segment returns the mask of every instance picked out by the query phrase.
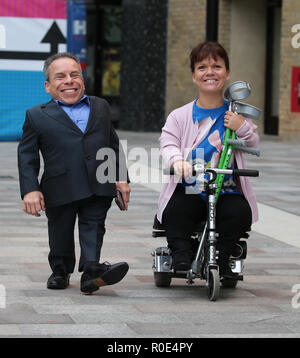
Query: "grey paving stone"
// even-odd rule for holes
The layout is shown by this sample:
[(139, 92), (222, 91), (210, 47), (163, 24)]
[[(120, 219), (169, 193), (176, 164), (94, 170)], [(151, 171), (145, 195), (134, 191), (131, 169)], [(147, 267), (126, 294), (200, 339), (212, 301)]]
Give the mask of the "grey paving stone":
[(16, 313), (12, 314), (2, 313), (0, 311), (0, 317), (1, 325), (6, 324), (52, 324), (56, 325), (61, 324), (74, 324), (75, 322), (67, 315), (59, 315), (53, 314), (49, 315), (43, 314), (36, 314)]
[(114, 313), (118, 312), (123, 313), (130, 313), (134, 315), (136, 313), (136, 309), (130, 304), (121, 306), (117, 305), (108, 305), (110, 304), (102, 305), (101, 302), (101, 298), (99, 298), (99, 304), (93, 304), (95, 305), (90, 304), (80, 305), (68, 305), (66, 304), (61, 306), (47, 305), (39, 303), (40, 304), (33, 304), (32, 306), (35, 310), (37, 312), (41, 314), (68, 314), (83, 313), (81, 312), (90, 313), (95, 313), (97, 314), (102, 312), (107, 313), (111, 312)]
[(168, 334), (171, 330), (173, 335), (176, 337), (190, 338), (193, 334), (194, 338), (198, 333), (199, 335), (211, 333), (214, 334), (229, 334), (227, 333), (236, 334), (246, 333), (249, 334), (261, 334), (259, 333), (271, 335), (274, 333), (284, 334), (291, 334), (296, 333), (281, 325), (275, 324), (266, 323), (262, 324), (255, 324), (243, 323), (239, 322), (239, 326), (234, 323), (222, 322), (219, 318), (217, 326), (215, 322), (211, 324), (204, 323), (193, 324), (186, 322), (181, 324), (177, 324), (170, 327), (169, 324), (154, 325), (140, 324), (131, 324), (127, 325), (134, 331), (137, 332), (141, 332), (151, 334), (162, 334), (160, 335)]
[(70, 314), (71, 317), (75, 322), (80, 324), (85, 323), (114, 323), (118, 322), (131, 323), (140, 323), (153, 324), (157, 325), (162, 323), (167, 324), (171, 324), (169, 325), (176, 324), (182, 322), (182, 320), (174, 314), (153, 314), (135, 313), (135, 315), (128, 313), (104, 313), (94, 314), (79, 313), (77, 314)]
[(213, 333), (209, 334), (203, 334), (197, 335), (192, 334), (190, 338), (223, 338), (227, 339), (238, 338), (260, 338), (264, 339), (272, 337), (273, 338), (299, 338), (300, 336), (299, 334), (287, 333), (271, 333), (273, 334), (267, 333), (256, 333), (258, 332), (250, 334), (248, 333), (237, 333), (233, 334), (221, 333), (217, 334)]
[(64, 336), (73, 337), (73, 336), (78, 337), (80, 336), (85, 337), (95, 336), (98, 337), (129, 337), (135, 334), (128, 325), (124, 323), (118, 323), (114, 324), (108, 323), (101, 324), (73, 324), (75, 325), (64, 324), (19, 324), (18, 327), (24, 335), (34, 335), (58, 337)]
[(0, 324), (0, 336), (4, 337), (2, 338), (7, 338), (13, 336), (15, 336), (20, 337), (22, 334), (22, 332), (17, 324)]

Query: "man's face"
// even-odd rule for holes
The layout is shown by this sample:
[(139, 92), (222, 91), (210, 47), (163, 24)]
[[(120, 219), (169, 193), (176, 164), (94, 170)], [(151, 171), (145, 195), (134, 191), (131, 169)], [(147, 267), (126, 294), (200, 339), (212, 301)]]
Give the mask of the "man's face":
[(80, 66), (76, 61), (70, 58), (66, 57), (64, 58), (60, 58), (55, 60), (50, 64), (48, 72), (49, 76), (49, 80), (45, 82), (45, 88), (46, 92), (50, 94), (53, 99), (59, 100), (67, 104), (73, 104), (77, 102), (83, 95), (85, 90), (84, 83)]
[(200, 92), (211, 93), (217, 93), (222, 92), (227, 80), (230, 78), (229, 70), (226, 69), (225, 63), (223, 59), (218, 56), (216, 60), (211, 57), (208, 57), (202, 61), (195, 63), (194, 71), (192, 74), (193, 81), (198, 87)]

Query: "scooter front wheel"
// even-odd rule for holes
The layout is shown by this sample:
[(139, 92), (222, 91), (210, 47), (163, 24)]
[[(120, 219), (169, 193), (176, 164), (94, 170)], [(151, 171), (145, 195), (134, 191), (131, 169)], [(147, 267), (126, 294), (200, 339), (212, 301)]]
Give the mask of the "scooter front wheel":
[(215, 269), (211, 269), (209, 272), (208, 276), (207, 289), (207, 294), (210, 301), (215, 301), (218, 299), (220, 291), (220, 279), (218, 271)]

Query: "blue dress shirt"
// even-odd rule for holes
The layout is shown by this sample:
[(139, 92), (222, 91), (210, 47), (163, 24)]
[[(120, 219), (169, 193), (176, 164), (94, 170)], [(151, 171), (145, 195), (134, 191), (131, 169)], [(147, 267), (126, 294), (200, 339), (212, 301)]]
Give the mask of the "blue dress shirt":
[(55, 102), (59, 104), (61, 108), (62, 108), (75, 124), (79, 127), (82, 132), (85, 132), (90, 112), (90, 103), (89, 98), (85, 95), (83, 95), (79, 101), (72, 105), (68, 104), (56, 99), (54, 99)]

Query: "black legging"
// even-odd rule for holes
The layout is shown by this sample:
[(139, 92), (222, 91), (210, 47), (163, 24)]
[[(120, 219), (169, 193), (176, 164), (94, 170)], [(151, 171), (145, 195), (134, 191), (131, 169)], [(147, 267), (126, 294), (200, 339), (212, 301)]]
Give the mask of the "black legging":
[[(163, 213), (163, 225), (165, 226), (167, 239), (185, 238), (189, 239), (191, 233), (195, 230), (196, 224), (207, 219), (207, 203), (200, 195), (194, 194), (186, 194), (185, 189), (182, 185), (178, 184), (174, 192)], [(252, 216), (251, 209), (245, 197), (241, 194), (224, 194), (219, 196), (216, 209), (216, 230), (219, 234), (218, 245), (221, 250), (227, 251), (231, 251), (234, 243), (238, 241), (242, 234), (250, 228), (252, 220)]]

